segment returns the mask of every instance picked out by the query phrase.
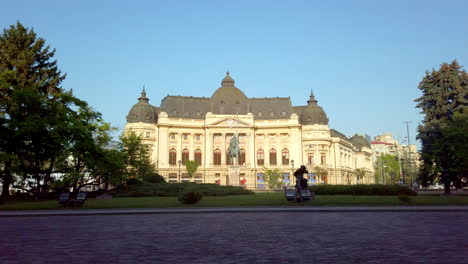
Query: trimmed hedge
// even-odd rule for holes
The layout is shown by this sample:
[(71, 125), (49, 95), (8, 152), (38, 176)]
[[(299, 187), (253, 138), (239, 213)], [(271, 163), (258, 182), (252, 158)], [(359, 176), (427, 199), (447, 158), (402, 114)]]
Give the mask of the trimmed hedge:
[(239, 195), (249, 195), (255, 193), (240, 187), (228, 186), (221, 186), (217, 184), (206, 184), (184, 183), (165, 183), (155, 184), (144, 182), (140, 184), (128, 185), (113, 191), (112, 194), (117, 197), (132, 197), (149, 196), (172, 197), (178, 196), (181, 191), (188, 187), (194, 188), (196, 190), (200, 192), (205, 196), (216, 196)]
[(418, 194), (412, 190), (407, 186), (395, 185), (384, 185), (380, 184), (366, 185), (323, 185), (309, 186), (309, 190), (317, 195), (398, 195), (415, 196)]

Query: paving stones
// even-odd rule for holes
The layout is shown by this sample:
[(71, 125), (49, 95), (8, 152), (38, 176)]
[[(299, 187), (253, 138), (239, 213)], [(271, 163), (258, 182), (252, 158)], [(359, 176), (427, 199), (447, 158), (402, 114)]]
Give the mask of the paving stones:
[(0, 263), (198, 263), (400, 263), (468, 263), (468, 232), (466, 227), (468, 212), (325, 212), (265, 212), (261, 213), (243, 212), (235, 213), (102, 215), (72, 216), (12, 217), (0, 218)]

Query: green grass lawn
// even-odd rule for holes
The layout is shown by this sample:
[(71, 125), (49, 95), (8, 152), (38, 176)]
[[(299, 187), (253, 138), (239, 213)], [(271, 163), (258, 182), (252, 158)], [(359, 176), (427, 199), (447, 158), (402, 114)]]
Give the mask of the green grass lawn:
[[(277, 193), (257, 193), (253, 195), (244, 195), (217, 197), (205, 197), (198, 203), (194, 205), (186, 205), (179, 203), (176, 197), (135, 197), (115, 198), (108, 200), (88, 199), (82, 207), (84, 209), (113, 208), (158, 208), (181, 207), (211, 207), (234, 206), (298, 206), (297, 202), (288, 202), (281, 191)], [(445, 197), (424, 195), (411, 197), (411, 202), (407, 203), (401, 202), (397, 196), (362, 196), (340, 195), (318, 195), (314, 201), (305, 202), (305, 206), (336, 206), (359, 205), (468, 205), (468, 196), (459, 196)], [(62, 208), (55, 199), (46, 201), (10, 201), (0, 206), (0, 210), (24, 210), (47, 209), (58, 209)]]

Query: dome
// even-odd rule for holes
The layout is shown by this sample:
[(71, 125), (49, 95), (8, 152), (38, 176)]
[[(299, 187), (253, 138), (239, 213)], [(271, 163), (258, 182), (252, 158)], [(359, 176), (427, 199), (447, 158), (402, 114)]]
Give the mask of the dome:
[(371, 148), (370, 144), (363, 136), (356, 134), (354, 136), (350, 138), (351, 143), (359, 149), (362, 149), (364, 147)]
[(328, 125), (328, 118), (323, 108), (318, 105), (316, 100), (315, 99), (312, 90), (311, 92), (310, 99), (308, 100), (308, 104), (303, 110), (300, 116), (300, 120), (301, 124), (306, 125), (318, 124), (323, 125)]
[(138, 100), (139, 102), (134, 105), (129, 112), (127, 116), (127, 122), (130, 123), (142, 122), (145, 123), (157, 123), (157, 119), (158, 115), (156, 108), (148, 103), (149, 99), (146, 97), (146, 93), (144, 87), (143, 90), (141, 94), (141, 96)]
[(229, 72), (227, 72), (225, 77), (222, 81), (222, 86), (216, 90), (213, 94), (211, 98), (212, 102), (212, 113), (229, 114), (246, 114), (248, 111), (248, 98), (241, 90), (234, 86), (235, 81), (231, 78)]

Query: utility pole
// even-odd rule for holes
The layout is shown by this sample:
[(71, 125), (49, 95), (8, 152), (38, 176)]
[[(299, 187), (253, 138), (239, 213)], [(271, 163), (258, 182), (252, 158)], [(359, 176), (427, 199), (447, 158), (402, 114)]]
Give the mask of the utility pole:
[(413, 123), (410, 121), (405, 121), (402, 123), (406, 123), (407, 130), (408, 148), (408, 158), (409, 172), (411, 181), (410, 186), (411, 189), (413, 189), (413, 178), (412, 161), (411, 153), (410, 142), (409, 127), (409, 123)]

